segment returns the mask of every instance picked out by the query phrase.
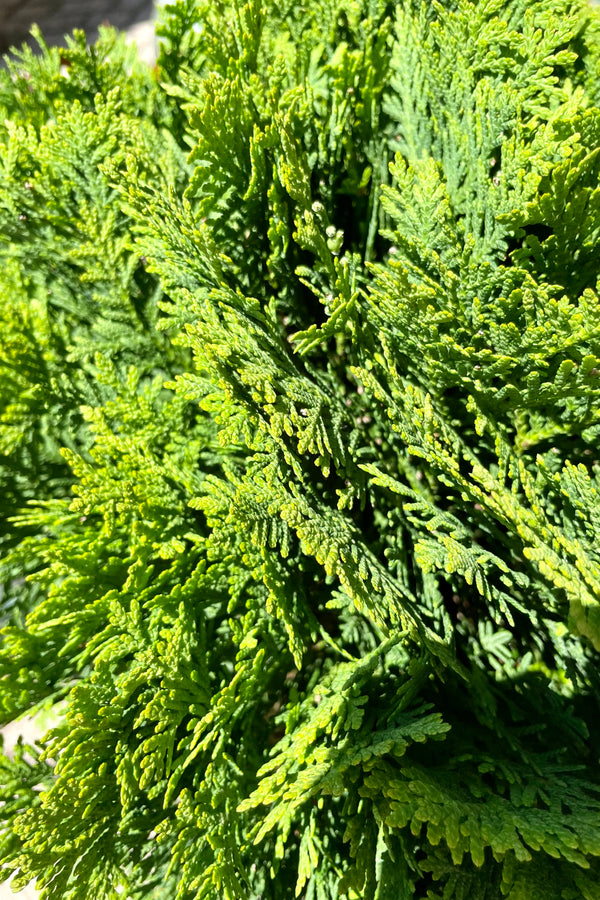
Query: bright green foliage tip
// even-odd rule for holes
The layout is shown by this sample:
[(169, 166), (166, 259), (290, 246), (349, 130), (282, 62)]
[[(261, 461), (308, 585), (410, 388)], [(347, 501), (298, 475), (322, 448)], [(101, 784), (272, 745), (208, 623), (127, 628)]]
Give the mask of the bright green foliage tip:
[(42, 745), (0, 756), (0, 866), (15, 888), (35, 878), (43, 900), (599, 900), (600, 886), (600, 18), (583, 0), (398, 0), (184, 0), (161, 11), (159, 64), (151, 71), (108, 29), (91, 49), (79, 33), (62, 50), (22, 51), (0, 71), (0, 484), (2, 488), (0, 714), (3, 723), (47, 708), (61, 713)]

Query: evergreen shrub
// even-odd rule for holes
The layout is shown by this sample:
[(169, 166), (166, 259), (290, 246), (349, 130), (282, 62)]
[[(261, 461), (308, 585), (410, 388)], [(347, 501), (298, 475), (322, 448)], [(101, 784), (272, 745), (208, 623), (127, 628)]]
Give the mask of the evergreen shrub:
[(600, 896), (600, 454), (600, 18), (584, 0), (181, 0), (161, 12), (159, 63), (150, 71), (110, 29), (91, 48), (77, 32), (65, 48), (15, 52), (0, 73), (0, 429), (2, 504), (0, 715), (4, 722), (49, 710), (60, 715), (40, 746), (20, 744), (0, 761), (0, 865), (16, 889), (34, 878), (44, 900), (289, 900), (499, 900), (597, 900)]

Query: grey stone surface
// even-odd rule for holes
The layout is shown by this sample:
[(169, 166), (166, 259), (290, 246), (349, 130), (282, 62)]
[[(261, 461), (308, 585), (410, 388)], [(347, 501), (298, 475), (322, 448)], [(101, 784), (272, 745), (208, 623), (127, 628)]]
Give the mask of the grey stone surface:
[(92, 41), (97, 34), (98, 25), (108, 24), (125, 31), (153, 17), (153, 0), (0, 0), (0, 52), (5, 52), (12, 46), (20, 44), (27, 39), (32, 23), (38, 24), (48, 44), (62, 44), (64, 35), (76, 28), (84, 29)]

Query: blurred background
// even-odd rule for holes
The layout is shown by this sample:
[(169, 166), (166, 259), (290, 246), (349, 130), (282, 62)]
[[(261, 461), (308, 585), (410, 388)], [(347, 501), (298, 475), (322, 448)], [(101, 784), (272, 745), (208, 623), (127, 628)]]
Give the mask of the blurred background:
[(85, 30), (90, 40), (95, 40), (99, 25), (107, 24), (129, 33), (132, 40), (139, 42), (142, 58), (152, 64), (154, 56), (154, 44), (152, 22), (154, 11), (154, 0), (0, 0), (0, 54), (4, 53), (12, 46), (19, 45), (25, 41), (31, 43), (29, 32), (33, 23), (38, 24), (48, 44), (63, 44), (63, 35), (77, 28)]

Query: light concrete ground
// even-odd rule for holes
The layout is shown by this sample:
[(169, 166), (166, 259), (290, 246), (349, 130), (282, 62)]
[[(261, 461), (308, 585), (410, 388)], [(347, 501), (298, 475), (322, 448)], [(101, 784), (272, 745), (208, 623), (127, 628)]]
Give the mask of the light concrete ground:
[(6, 884), (2, 884), (0, 887), (0, 900), (38, 900), (38, 894), (33, 885), (29, 885), (21, 891), (16, 893), (11, 890), (10, 886)]
[(147, 20), (136, 24), (127, 30), (128, 41), (137, 44), (140, 58), (150, 66), (155, 65), (156, 57), (155, 24), (153, 20)]

